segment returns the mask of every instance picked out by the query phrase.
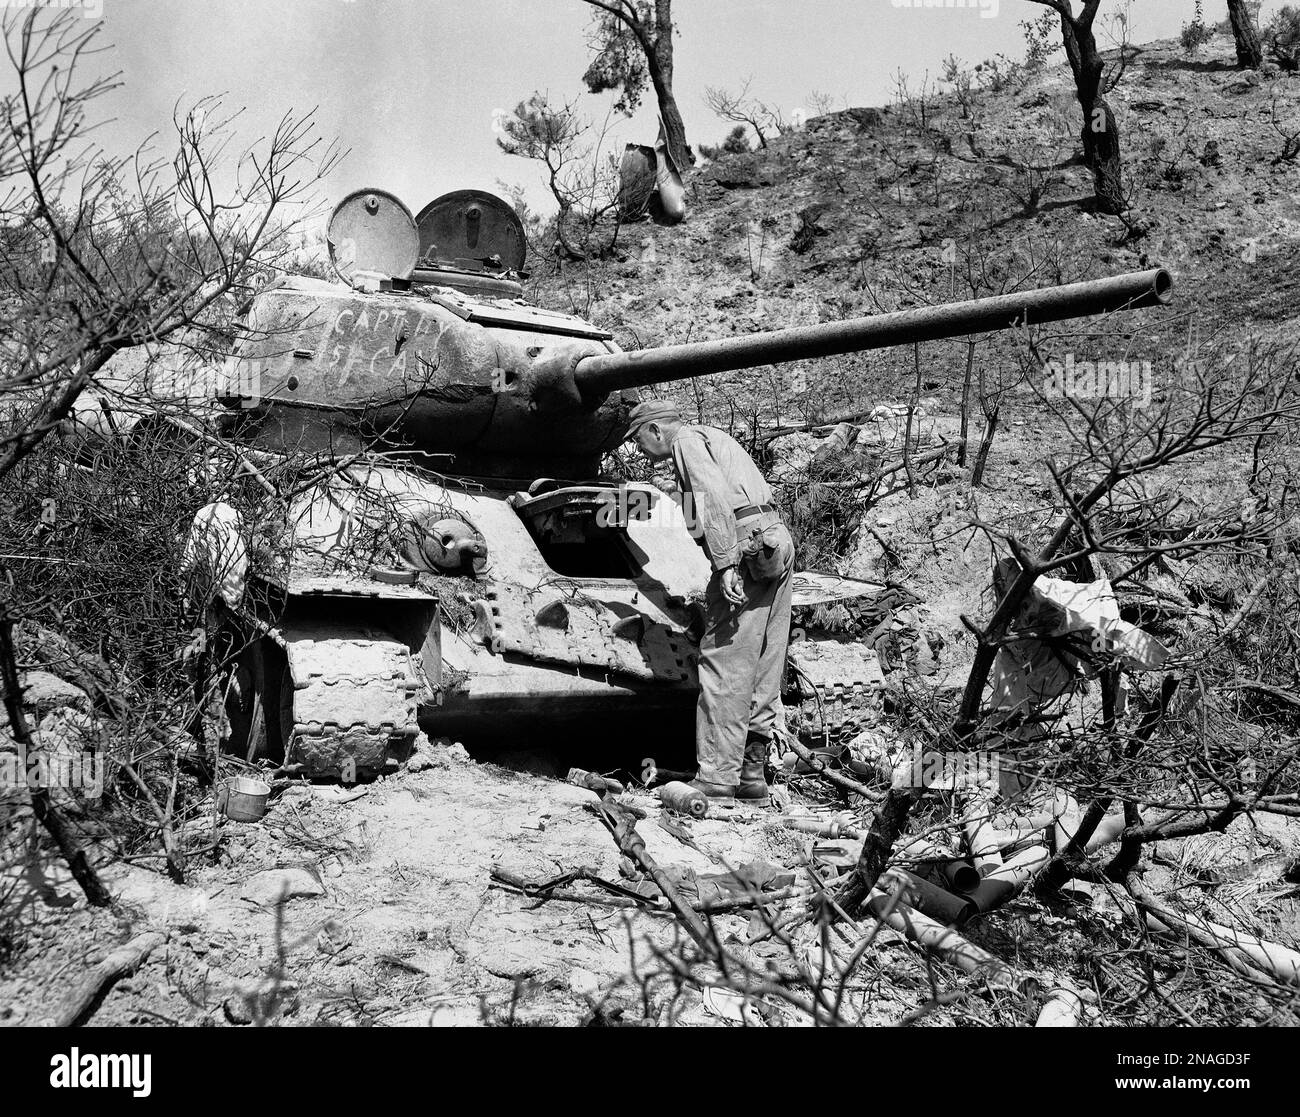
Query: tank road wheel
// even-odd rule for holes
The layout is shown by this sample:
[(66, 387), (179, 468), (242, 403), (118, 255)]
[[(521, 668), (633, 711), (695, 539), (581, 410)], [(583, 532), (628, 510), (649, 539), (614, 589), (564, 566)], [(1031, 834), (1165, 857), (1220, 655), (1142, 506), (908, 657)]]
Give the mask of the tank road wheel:
[(285, 747), (292, 729), (292, 688), (285, 652), (273, 641), (266, 638), (252, 640), (240, 653), (228, 671), (225, 684), (225, 709), (231, 731), (225, 749), (251, 762), (263, 759), (281, 763), (285, 757)]

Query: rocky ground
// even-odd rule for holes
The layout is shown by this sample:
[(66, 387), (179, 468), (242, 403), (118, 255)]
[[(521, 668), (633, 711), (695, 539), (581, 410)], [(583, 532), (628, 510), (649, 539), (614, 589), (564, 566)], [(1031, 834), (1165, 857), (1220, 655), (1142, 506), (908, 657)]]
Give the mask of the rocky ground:
[[(619, 883), (619, 851), (591, 810), (594, 793), (561, 782), (471, 760), (462, 747), (430, 746), (410, 771), (360, 788), (296, 785), (278, 795), (261, 823), (222, 822), (220, 859), (195, 858), (193, 875), (182, 887), (143, 865), (108, 864), (103, 875), (121, 904), (114, 913), (87, 910), (65, 867), (53, 860), (31, 863), (23, 876), (7, 880), (7, 955), (0, 976), (0, 1014), (6, 1024), (38, 1024), (90, 967), (146, 929), (168, 936), (136, 973), (114, 984), (93, 1020), (101, 1025), (190, 1024), (565, 1024), (646, 1019), (642, 990), (650, 990), (649, 1016), (658, 1023), (704, 1024), (720, 1020), (695, 989), (675, 1001), (649, 946), (667, 949), (679, 937), (664, 911), (646, 911), (589, 885), (570, 886), (585, 899), (539, 902), (491, 879), (497, 869), (532, 883), (581, 867)], [(772, 812), (748, 810), (698, 821), (667, 815), (649, 795), (631, 796), (650, 816), (637, 827), (657, 863), (703, 874), (760, 860), (800, 874), (811, 840), (783, 829)], [(924, 964), (888, 931), (869, 969), (879, 994), (870, 1011), (883, 1024), (925, 1000)], [(746, 937), (748, 914), (714, 916), (723, 941), (738, 945)], [(747, 949), (757, 959), (785, 957), (785, 950), (763, 943)]]
[[(260, 823), (219, 822), (217, 855), (194, 854), (185, 885), (176, 885), (152, 862), (105, 859), (101, 870), (118, 903), (111, 911), (88, 909), (65, 866), (51, 856), (30, 856), (4, 876), (5, 924), (0, 930), (0, 1021), (27, 1026), (59, 1017), (71, 991), (111, 952), (148, 931), (161, 932), (160, 942), (137, 971), (112, 984), (92, 1017), (100, 1025), (424, 1024), (740, 1023), (740, 1006), (691, 983), (679, 989), (665, 972), (683, 937), (661, 905), (644, 908), (591, 884), (571, 883), (545, 904), (506, 882), (538, 883), (578, 869), (629, 888), (629, 865), (592, 809), (594, 793), (559, 781), (472, 759), (460, 744), (425, 745), (402, 773), (356, 788), (283, 782)], [(927, 1024), (1032, 1023), (1048, 990), (1067, 984), (1085, 997), (1085, 1021), (1124, 1023), (1114, 1004), (1124, 991), (1107, 982), (1104, 960), (1120, 943), (1126, 922), (1120, 893), (1098, 887), (1045, 905), (1027, 894), (965, 927), (964, 934), (1033, 979), (1025, 995), (991, 997), (977, 980), (940, 966), (939, 980), (956, 1002), (920, 1014)], [(1224, 833), (1158, 844), (1144, 873), (1148, 887), (1224, 924), (1283, 943), (1300, 942), (1300, 892), (1295, 877), (1300, 841), (1298, 821), (1262, 815), (1236, 822)], [(779, 811), (744, 809), (697, 821), (667, 812), (649, 794), (633, 792), (621, 798), (647, 812), (637, 828), (655, 862), (675, 873), (717, 874), (757, 862), (805, 884), (852, 862), (861, 842), (816, 839), (785, 829)], [(893, 930), (883, 928), (848, 986), (853, 1019), (886, 1025), (913, 1017), (930, 1001), (932, 973), (923, 954)], [(712, 916), (719, 939), (748, 963), (789, 974), (829, 947), (843, 963), (848, 950), (809, 924), (793, 932), (789, 948), (764, 935), (763, 922), (747, 911)], [(781, 776), (783, 813), (820, 819), (864, 817), (813, 777)], [(1273, 999), (1248, 996), (1230, 1007), (1238, 1022), (1285, 1023), (1295, 1010)], [(809, 1017), (770, 997), (761, 1003), (764, 1024), (807, 1024)], [(191, 849), (212, 844), (210, 799), (185, 829)], [(793, 899), (771, 912), (802, 910), (807, 899)], [(930, 809), (942, 813), (948, 797), (937, 792)], [(1163, 965), (1188, 965), (1176, 949)]]

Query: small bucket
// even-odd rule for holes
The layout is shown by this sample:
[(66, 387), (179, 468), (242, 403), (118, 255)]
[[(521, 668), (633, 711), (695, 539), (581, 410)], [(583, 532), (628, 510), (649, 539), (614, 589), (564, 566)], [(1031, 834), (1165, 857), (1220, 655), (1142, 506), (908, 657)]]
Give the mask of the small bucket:
[(230, 820), (241, 822), (257, 822), (266, 814), (267, 801), (271, 790), (270, 785), (250, 777), (237, 776), (228, 778), (224, 783), (219, 805)]

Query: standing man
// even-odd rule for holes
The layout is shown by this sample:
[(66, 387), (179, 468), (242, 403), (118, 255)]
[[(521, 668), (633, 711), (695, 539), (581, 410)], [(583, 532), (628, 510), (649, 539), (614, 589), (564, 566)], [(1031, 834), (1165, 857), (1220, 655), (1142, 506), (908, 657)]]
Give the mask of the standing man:
[(630, 414), (629, 436), (652, 462), (672, 459), (688, 525), (714, 570), (705, 594), (706, 625), (700, 647), (696, 742), (699, 771), (692, 785), (712, 798), (732, 798), (765, 804), (770, 796), (764, 769), (774, 731), (781, 727), (780, 695), (791, 619), (791, 590), (794, 556), (793, 542), (774, 505), (771, 489), (743, 448), (730, 436), (714, 427), (684, 423), (677, 408), (664, 400), (640, 403)]

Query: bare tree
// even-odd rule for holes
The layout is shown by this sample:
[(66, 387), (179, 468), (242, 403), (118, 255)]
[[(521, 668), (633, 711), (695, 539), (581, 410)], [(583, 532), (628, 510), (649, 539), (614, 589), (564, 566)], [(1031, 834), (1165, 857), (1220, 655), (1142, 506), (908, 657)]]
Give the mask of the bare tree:
[(1300, 71), (1300, 8), (1293, 5), (1285, 5), (1274, 13), (1265, 32), (1271, 59), (1282, 70), (1291, 73)]
[(620, 226), (620, 176), (611, 156), (601, 151), (609, 122), (593, 136), (593, 124), (575, 113), (572, 102), (553, 107), (545, 94), (538, 92), (516, 106), (513, 116), (503, 119), (497, 145), (508, 154), (535, 160), (545, 167), (548, 186), (559, 208), (555, 226), (561, 246), (572, 258), (583, 259), (604, 256), (615, 249)]
[(774, 136), (783, 134), (791, 129), (780, 110), (749, 95), (753, 75), (746, 78), (739, 92), (734, 95), (722, 88), (706, 87), (704, 100), (710, 110), (723, 120), (752, 128), (757, 138), (760, 148), (767, 148), (769, 135)]
[[(164, 514), (157, 496), (137, 492), (118, 505), (86, 492), (84, 482), (99, 477), (100, 489), (122, 476), (117, 468), (100, 473), (48, 437), (75, 417), (85, 392), (106, 401), (132, 377), (106, 367), (115, 354), (142, 348), (147, 356), (162, 347), (193, 351), (212, 364), (231, 344), (236, 309), (293, 246), (292, 223), (281, 220), (287, 206), (306, 216), (307, 189), (336, 162), (337, 151), (315, 139), (311, 115), (283, 117), (270, 138), (241, 153), (232, 146), (234, 115), (210, 98), (175, 114), (176, 153), (164, 160), (144, 146), (124, 158), (108, 154), (90, 142), (97, 100), (120, 84), (115, 76), (87, 80), (79, 70), (98, 64), (100, 28), (70, 9), (34, 8), (6, 12), (0, 24), (13, 74), (0, 108), (0, 300), (7, 311), (0, 332), (0, 491), (9, 579), (0, 608), (0, 678), (13, 735), (29, 756), (42, 749), (24, 715), (19, 667), (50, 654), (66, 664), (104, 664), (102, 655), (122, 635), (113, 621), (143, 613), (139, 601), (123, 603), (106, 584), (123, 573), (114, 565), (95, 583), (95, 562), (116, 531), (153, 560), (193, 513), (181, 493), (204, 478), (211, 447), (204, 442), (180, 458), (169, 443), (151, 463), (134, 469), (139, 478), (169, 479), (170, 514), (148, 531), (146, 512)], [(36, 813), (69, 861), (92, 904), (107, 897), (52, 798), (35, 794)], [(121, 769), (136, 782), (153, 834), (162, 829), (169, 867), (180, 873), (168, 831), (180, 767), (172, 763), (169, 789), (141, 778), (129, 751)], [(84, 607), (92, 612), (97, 653), (88, 652), (31, 618), (38, 614), (56, 626)], [(142, 696), (185, 657), (154, 646), (133, 664)], [(144, 562), (124, 583), (140, 595), (150, 577), (177, 577), (174, 561), (160, 570)], [(175, 752), (153, 723), (135, 723), (149, 755)], [(94, 700), (117, 722), (130, 706), (111, 693)], [(77, 536), (80, 550), (65, 556), (49, 555), (52, 540)], [(138, 406), (147, 407), (145, 375), (134, 383)], [(182, 409), (174, 407), (169, 429), (189, 427)], [(47, 576), (71, 572), (93, 584), (79, 585)], [(97, 680), (112, 690), (118, 683), (106, 667)], [(115, 434), (117, 421), (106, 408), (98, 414)], [(171, 626), (160, 639), (176, 638)]]
[(1127, 208), (1122, 183), (1122, 163), (1119, 132), (1114, 114), (1104, 95), (1117, 84), (1122, 73), (1124, 56), (1121, 48), (1121, 64), (1113, 74), (1107, 75), (1094, 32), (1094, 22), (1102, 0), (1086, 0), (1076, 17), (1071, 0), (1030, 0), (1051, 8), (1059, 15), (1063, 42), (1075, 81), (1076, 95), (1083, 117), (1081, 136), (1085, 162), (1094, 175), (1094, 194), (1098, 208), (1104, 213), (1119, 214)]
[(673, 91), (673, 57), (671, 0), (587, 0), (583, 0), (595, 9), (589, 44), (596, 54), (583, 77), (590, 92), (621, 90), (616, 109), (630, 115), (638, 106), (648, 80), (654, 91), (664, 127), (669, 153), (680, 172), (695, 164), (695, 157), (687, 142), (684, 124)]
[[(142, 148), (126, 158), (76, 146), (92, 129), (87, 116), (96, 100), (119, 85), (114, 77), (78, 84), (77, 64), (101, 51), (97, 25), (86, 26), (70, 11), (35, 9), (7, 14), (3, 22), (7, 53), (16, 75), (16, 91), (3, 100), (4, 130), (0, 138), (0, 177), (8, 191), (0, 201), (0, 296), (5, 300), (8, 322), (0, 337), (4, 371), (0, 388), (15, 405), (15, 413), (0, 432), (0, 478), (68, 416), (77, 399), (113, 355), (124, 349), (221, 327), (229, 317), (233, 295), (288, 248), (279, 218), (337, 158), (333, 147), (320, 152), (311, 117), (284, 116), (263, 149), (246, 151), (230, 168), (222, 164), (234, 117), (209, 98), (176, 117), (177, 153), (169, 165)], [(224, 196), (216, 183), (232, 171), (235, 184)], [(307, 165), (316, 155), (322, 159), (314, 172)]]
[(1270, 127), (1282, 139), (1282, 147), (1279, 153), (1272, 161), (1273, 165), (1292, 162), (1300, 157), (1300, 120), (1284, 120), (1279, 117), (1278, 108), (1278, 96), (1274, 93), (1270, 108)]
[[(1174, 513), (1180, 501), (1152, 502), (1142, 483), (1188, 457), (1233, 444), (1255, 444), (1267, 434), (1291, 427), (1300, 415), (1292, 383), (1294, 353), (1283, 347), (1253, 353), (1244, 378), (1230, 377), (1222, 370), (1170, 393), (1163, 404), (1147, 411), (1109, 395), (1093, 381), (1081, 398), (1068, 390), (1056, 408), (1066, 423), (1071, 453), (1065, 459), (1049, 464), (1056, 487), (1056, 518), (1041, 546), (1034, 548), (1007, 526), (973, 521), (1007, 552), (1007, 575), (998, 588), (991, 617), (982, 624), (966, 620), (978, 643), (959, 708), (948, 731), (935, 730), (934, 747), (961, 748), (982, 732), (999, 734), (996, 713), (984, 709), (985, 690), (999, 648), (1027, 623), (1025, 610), (1038, 577), (1060, 572), (1092, 557), (1115, 555), (1122, 562), (1112, 581), (1119, 585), (1162, 555), (1202, 556), (1219, 550), (1236, 554), (1243, 541), (1244, 514), (1234, 508), (1225, 514), (1182, 521)], [(1145, 841), (1222, 829), (1235, 816), (1248, 808), (1290, 811), (1290, 798), (1275, 805), (1266, 798), (1295, 758), (1293, 742), (1275, 758), (1251, 795), (1225, 790), (1223, 761), (1216, 761), (1209, 776), (1202, 772), (1181, 776), (1181, 769), (1156, 764), (1162, 774), (1179, 769), (1181, 777), (1162, 785), (1160, 796), (1136, 786), (1133, 767), (1146, 737), (1139, 734), (1112, 755), (1112, 763), (1130, 773), (1127, 783), (1114, 792), (1128, 803), (1128, 843), (1112, 870), (1112, 879), (1124, 881)], [(891, 788), (875, 815), (854, 873), (839, 890), (838, 903), (851, 915), (867, 900), (922, 790), (911, 786)], [(1169, 825), (1141, 823), (1140, 807), (1175, 808), (1187, 802), (1189, 781), (1197, 790), (1189, 821), (1184, 810)], [(1289, 488), (1282, 486), (1274, 499), (1273, 514), (1258, 520), (1266, 538), (1295, 514), (1285, 506)], [(1095, 796), (1089, 822), (1094, 828), (1110, 808), (1110, 796)], [(1035, 344), (1026, 344), (1027, 362), (1032, 369), (1044, 367)], [(1220, 793), (1205, 795), (1206, 780)], [(1187, 743), (1171, 744), (1171, 757)]]

